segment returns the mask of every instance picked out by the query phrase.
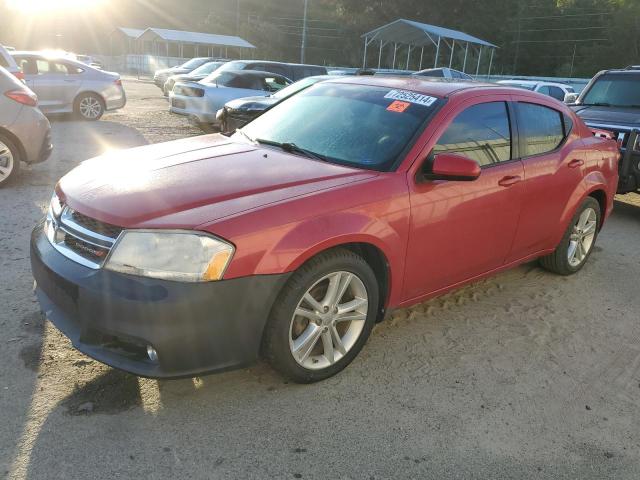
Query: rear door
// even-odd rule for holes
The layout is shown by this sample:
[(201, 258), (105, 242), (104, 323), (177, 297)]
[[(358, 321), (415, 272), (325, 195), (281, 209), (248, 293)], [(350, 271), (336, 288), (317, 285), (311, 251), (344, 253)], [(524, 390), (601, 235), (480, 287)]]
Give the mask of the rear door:
[(514, 102), (519, 134), (519, 154), (524, 166), (525, 178), (523, 189), (522, 211), (512, 253), (509, 260), (515, 261), (543, 250), (556, 247), (553, 243), (558, 234), (560, 221), (571, 197), (582, 182), (585, 157), (580, 137), (572, 133), (573, 124), (570, 118), (554, 108), (551, 103), (543, 105), (527, 99)]
[(418, 182), (411, 178), (411, 232), (409, 237), (404, 297), (411, 300), (457, 284), (502, 266), (509, 254), (516, 231), (521, 207), (523, 168), (511, 141), (514, 137), (508, 104), (509, 96), (492, 96), (492, 101), (484, 101), (480, 98), (468, 101), (456, 110), (457, 114), (445, 119), (443, 123), (448, 125), (437, 141), (430, 155), (446, 152), (463, 155), (478, 162), (483, 170), (476, 182), (436, 181)]

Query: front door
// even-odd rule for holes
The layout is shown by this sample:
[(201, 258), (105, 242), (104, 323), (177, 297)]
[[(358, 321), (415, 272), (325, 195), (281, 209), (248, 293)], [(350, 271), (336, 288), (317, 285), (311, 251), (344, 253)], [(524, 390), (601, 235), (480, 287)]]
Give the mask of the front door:
[(411, 229), (409, 238), (403, 300), (409, 301), (457, 284), (502, 266), (510, 252), (517, 228), (522, 198), (523, 166), (513, 151), (509, 111), (506, 100), (484, 103), (477, 100), (466, 104), (436, 143), (432, 155), (444, 152), (461, 154), (478, 162), (483, 169), (479, 179), (471, 182), (455, 181), (434, 181), (418, 182), (412, 179), (411, 192)]

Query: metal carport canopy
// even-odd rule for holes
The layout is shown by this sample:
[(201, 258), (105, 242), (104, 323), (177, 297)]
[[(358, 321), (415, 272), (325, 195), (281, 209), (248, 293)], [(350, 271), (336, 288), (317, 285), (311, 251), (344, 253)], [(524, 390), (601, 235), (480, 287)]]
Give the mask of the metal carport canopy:
[(416, 46), (425, 46), (433, 43), (433, 37), (437, 38), (441, 37), (467, 43), (476, 44), (493, 48), (497, 48), (497, 46), (488, 42), (460, 31), (404, 19), (398, 19), (398, 20), (378, 28), (361, 36), (374, 40), (379, 40), (403, 44), (410, 44)]
[(422, 47), (420, 66), (422, 66), (422, 58), (425, 46), (432, 45), (436, 47), (436, 55), (434, 67), (437, 67), (442, 40), (451, 49), (451, 57), (449, 61), (451, 67), (456, 42), (466, 44), (464, 68), (467, 60), (469, 45), (475, 45), (479, 47), (478, 70), (479, 69), (483, 46), (492, 50), (491, 60), (492, 64), (494, 50), (499, 47), (491, 43), (463, 32), (451, 29), (405, 19), (399, 19), (362, 35), (365, 40), (365, 57), (363, 68), (366, 68), (366, 57), (368, 45), (375, 41), (380, 43), (379, 63), (378, 67), (380, 68), (383, 47), (388, 44), (394, 44), (394, 70), (396, 55), (397, 45), (408, 45), (407, 68), (408, 66), (412, 47)]

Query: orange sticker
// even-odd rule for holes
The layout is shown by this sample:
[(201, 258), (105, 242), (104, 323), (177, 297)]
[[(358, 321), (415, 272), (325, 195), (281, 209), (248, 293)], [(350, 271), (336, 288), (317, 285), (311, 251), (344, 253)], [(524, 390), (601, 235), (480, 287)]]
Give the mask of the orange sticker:
[(396, 100), (387, 107), (388, 111), (401, 113), (405, 111), (411, 104), (407, 102)]

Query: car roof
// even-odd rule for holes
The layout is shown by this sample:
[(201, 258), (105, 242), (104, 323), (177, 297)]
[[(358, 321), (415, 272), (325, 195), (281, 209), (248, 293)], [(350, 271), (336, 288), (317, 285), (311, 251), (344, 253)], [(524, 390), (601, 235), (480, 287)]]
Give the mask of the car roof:
[(477, 90), (485, 90), (489, 89), (499, 91), (514, 92), (521, 93), (518, 89), (510, 88), (503, 85), (460, 79), (449, 79), (418, 76), (390, 76), (335, 76), (334, 79), (326, 80), (329, 82), (384, 87), (391, 89), (401, 89), (408, 90), (426, 95), (432, 95), (438, 97), (446, 97), (460, 91)]

